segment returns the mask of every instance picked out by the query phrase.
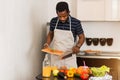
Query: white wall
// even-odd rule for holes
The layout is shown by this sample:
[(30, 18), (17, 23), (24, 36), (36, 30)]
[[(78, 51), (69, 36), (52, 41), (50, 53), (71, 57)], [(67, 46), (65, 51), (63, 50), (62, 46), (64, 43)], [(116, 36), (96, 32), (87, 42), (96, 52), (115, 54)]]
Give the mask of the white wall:
[(83, 50), (90, 49), (95, 50), (110, 51), (120, 51), (120, 47), (119, 49), (120, 45), (120, 34), (119, 36), (120, 32), (120, 22), (111, 21), (105, 22), (101, 22), (97, 21), (99, 22), (82, 22), (82, 24), (85, 34), (86, 37), (97, 38), (113, 38), (113, 45), (111, 46), (106, 46), (108, 45), (103, 46), (102, 47), (99, 43), (98, 46), (90, 45), (92, 46), (87, 46), (85, 42), (81, 49)]
[(39, 59), (43, 59), (40, 49), (41, 49), (44, 42), (45, 37), (46, 33), (47, 12), (47, 7), (44, 6), (47, 5), (46, 0), (0, 0), (0, 80), (34, 80), (35, 76), (36, 76), (40, 73), (41, 69), (41, 60)]

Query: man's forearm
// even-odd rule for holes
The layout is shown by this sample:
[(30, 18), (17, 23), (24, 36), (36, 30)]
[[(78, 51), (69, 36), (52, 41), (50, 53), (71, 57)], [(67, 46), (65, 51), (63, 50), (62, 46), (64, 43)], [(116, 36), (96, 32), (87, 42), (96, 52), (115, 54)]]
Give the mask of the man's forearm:
[(79, 37), (79, 39), (76, 45), (76, 46), (80, 48), (83, 44), (85, 40), (85, 38), (84, 34), (80, 34)]
[(53, 32), (49, 32), (47, 38), (46, 42), (49, 46), (53, 38)]

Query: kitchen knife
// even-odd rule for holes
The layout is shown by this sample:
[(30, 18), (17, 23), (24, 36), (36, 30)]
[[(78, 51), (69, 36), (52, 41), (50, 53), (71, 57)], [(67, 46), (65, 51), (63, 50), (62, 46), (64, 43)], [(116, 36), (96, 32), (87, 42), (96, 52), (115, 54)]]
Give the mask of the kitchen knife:
[(71, 57), (73, 53), (69, 53), (71, 54), (68, 54), (62, 57), (61, 59), (65, 59)]

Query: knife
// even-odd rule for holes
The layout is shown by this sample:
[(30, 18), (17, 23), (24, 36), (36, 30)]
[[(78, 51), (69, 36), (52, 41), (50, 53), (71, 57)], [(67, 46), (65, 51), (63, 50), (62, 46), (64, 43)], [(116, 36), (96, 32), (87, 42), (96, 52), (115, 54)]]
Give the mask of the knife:
[(73, 53), (69, 53), (71, 54), (68, 54), (62, 57), (61, 59), (65, 59), (71, 57)]

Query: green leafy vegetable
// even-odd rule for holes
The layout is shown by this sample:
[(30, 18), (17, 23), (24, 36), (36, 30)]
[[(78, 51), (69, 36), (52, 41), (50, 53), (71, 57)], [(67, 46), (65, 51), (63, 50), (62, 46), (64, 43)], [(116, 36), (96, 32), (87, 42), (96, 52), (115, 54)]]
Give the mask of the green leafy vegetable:
[(99, 67), (92, 67), (91, 69), (93, 76), (100, 77), (104, 76), (106, 73), (106, 72), (110, 72), (110, 68), (104, 65), (98, 68)]

